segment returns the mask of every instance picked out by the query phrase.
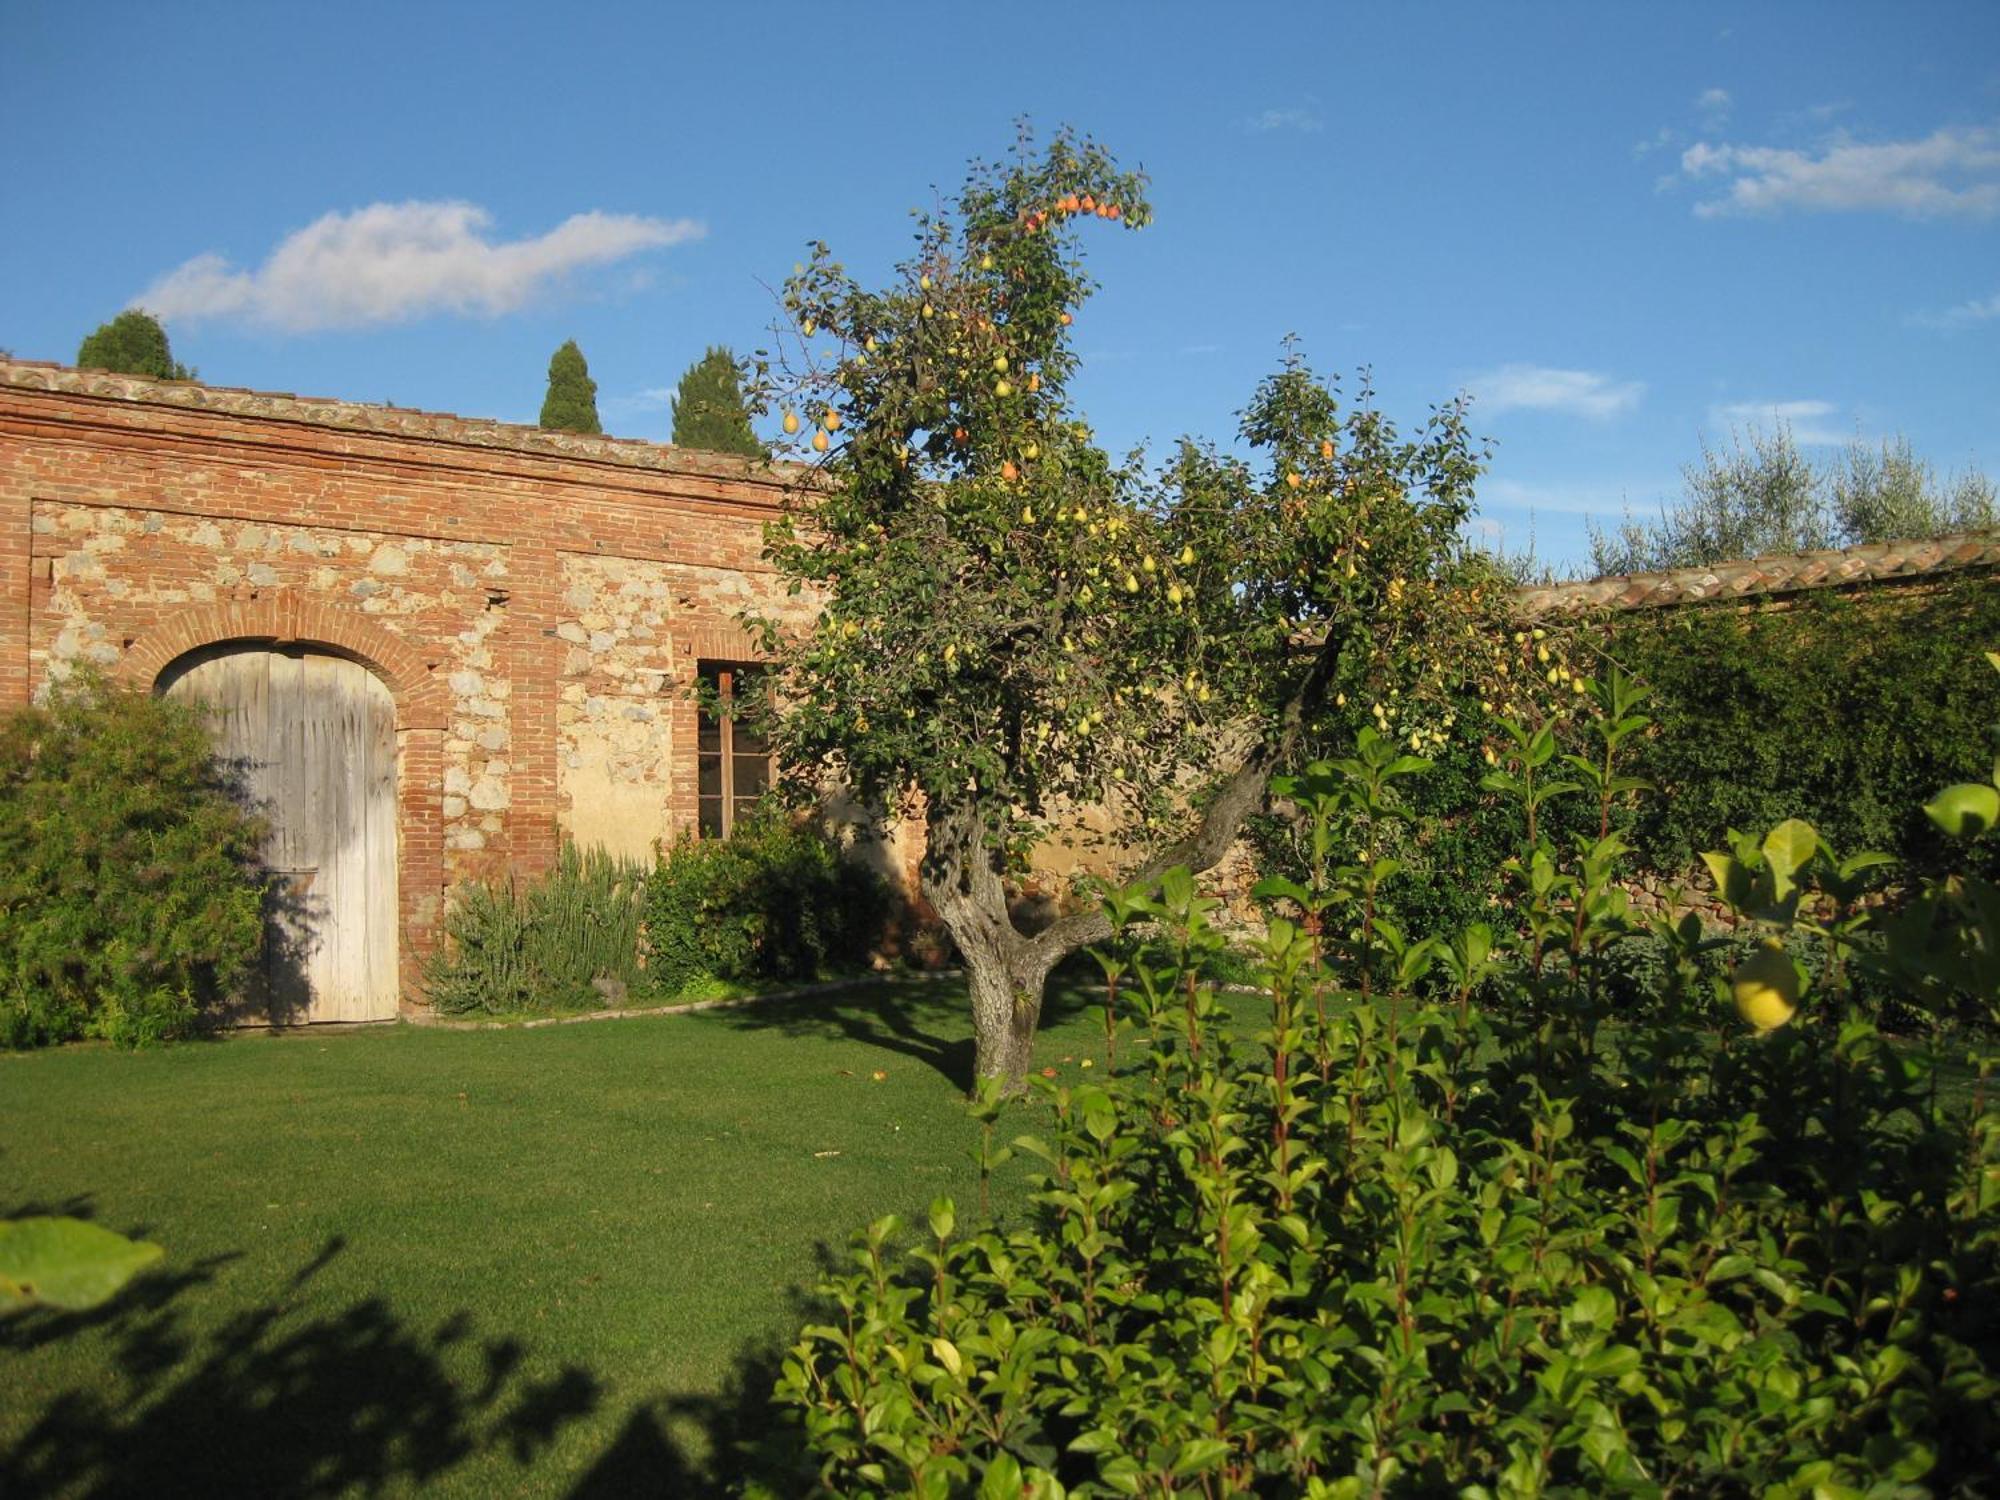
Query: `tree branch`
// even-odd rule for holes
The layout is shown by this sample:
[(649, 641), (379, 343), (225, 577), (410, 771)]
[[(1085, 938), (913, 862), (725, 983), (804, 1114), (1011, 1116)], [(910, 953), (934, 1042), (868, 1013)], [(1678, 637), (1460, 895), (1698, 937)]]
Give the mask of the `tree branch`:
[[(1248, 817), (1260, 806), (1272, 774), (1293, 756), (1304, 736), (1308, 714), (1319, 705), (1332, 678), (1340, 647), (1331, 635), (1320, 646), (1313, 665), (1280, 712), (1277, 733), (1250, 746), (1202, 812), (1199, 823), (1189, 835), (1157, 853), (1129, 877), (1127, 884), (1152, 884), (1173, 867), (1184, 864), (1197, 874), (1210, 869), (1226, 855)], [(1111, 933), (1110, 922), (1099, 909), (1061, 918), (1033, 938), (1032, 945), (1053, 962), (1074, 949), (1106, 939)]]

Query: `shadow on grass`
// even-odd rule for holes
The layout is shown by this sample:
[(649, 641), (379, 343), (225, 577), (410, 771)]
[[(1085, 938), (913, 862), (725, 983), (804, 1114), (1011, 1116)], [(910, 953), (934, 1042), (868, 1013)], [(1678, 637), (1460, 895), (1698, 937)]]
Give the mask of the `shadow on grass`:
[[(804, 1444), (803, 1426), (772, 1399), (787, 1350), (786, 1343), (766, 1338), (747, 1343), (738, 1353), (726, 1378), (716, 1392), (662, 1396), (635, 1404), (616, 1437), (568, 1493), (566, 1500), (620, 1500), (633, 1495), (673, 1496), (677, 1500), (729, 1500), (753, 1486), (758, 1494), (793, 1495), (814, 1490), (816, 1470)], [(827, 1322), (836, 1315), (832, 1300), (796, 1286), (789, 1292), (787, 1328)], [(828, 1243), (821, 1240), (814, 1248), (818, 1281), (845, 1268)]]
[[(834, 992), (752, 1004), (710, 1012), (713, 1019), (742, 1031), (776, 1030), (790, 1036), (849, 1041), (906, 1057), (932, 1068), (963, 1092), (972, 1088), (974, 1051), (967, 991), (963, 980), (899, 980), (893, 978)], [(1039, 1027), (1055, 1027), (1090, 1002), (1085, 973), (1071, 962), (1058, 969), (1047, 987)]]
[(769, 1493), (794, 1494), (809, 1486), (801, 1453), (770, 1399), (784, 1356), (776, 1343), (754, 1346), (740, 1355), (720, 1393), (665, 1397), (639, 1403), (629, 1412), (617, 1436), (568, 1493), (568, 1500), (619, 1500), (638, 1495), (674, 1496), (679, 1500), (719, 1500), (741, 1494), (746, 1480), (760, 1480)]
[(513, 1337), (480, 1338), (468, 1313), (458, 1313), (430, 1332), (404, 1326), (382, 1298), (365, 1298), (336, 1313), (305, 1312), (293, 1297), (346, 1248), (336, 1236), (295, 1275), (279, 1302), (242, 1312), (212, 1332), (188, 1333), (176, 1304), (183, 1292), (212, 1278), (232, 1256), (215, 1257), (187, 1271), (144, 1277), (105, 1310), (83, 1315), (28, 1314), (0, 1324), (0, 1357), (93, 1327), (111, 1349), (104, 1379), (54, 1396), (0, 1460), (0, 1496), (70, 1494), (93, 1498), (228, 1495), (325, 1496), (428, 1484), (477, 1454), (498, 1448), (525, 1467), (545, 1449), (565, 1423), (594, 1411), (603, 1399), (599, 1381), (573, 1365), (542, 1381), (523, 1376), (528, 1349)]

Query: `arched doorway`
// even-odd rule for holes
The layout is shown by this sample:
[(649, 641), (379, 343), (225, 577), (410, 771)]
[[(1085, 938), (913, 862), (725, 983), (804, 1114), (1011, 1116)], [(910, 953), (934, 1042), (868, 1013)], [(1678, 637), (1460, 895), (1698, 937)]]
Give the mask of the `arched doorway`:
[(349, 658), (293, 645), (226, 641), (186, 654), (159, 674), (157, 692), (207, 702), (219, 756), (246, 800), (269, 824), (265, 857), (276, 878), (265, 972), (248, 1008), (275, 1022), (393, 1019), (398, 1012), (396, 713), (391, 691), (369, 669)]

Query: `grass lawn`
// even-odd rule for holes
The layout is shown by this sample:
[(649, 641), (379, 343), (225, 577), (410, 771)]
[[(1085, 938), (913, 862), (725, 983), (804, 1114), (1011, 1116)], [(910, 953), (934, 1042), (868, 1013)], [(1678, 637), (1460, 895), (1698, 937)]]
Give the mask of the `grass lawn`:
[[(0, 1215), (75, 1212), (164, 1245), (167, 1266), (94, 1315), (33, 1314), (0, 1324), (0, 1495), (321, 1495), (388, 1491), (490, 1496), (702, 1493), (712, 1484), (711, 1445), (760, 1422), (772, 1355), (799, 1322), (799, 1294), (855, 1228), (885, 1211), (915, 1216), (940, 1192), (975, 1210), (974, 1127), (959, 1107), (972, 1049), (962, 985), (906, 982), (733, 1010), (524, 1030), (449, 1032), (415, 1028), (242, 1038), (129, 1054), (91, 1046), (0, 1057)], [(1039, 1060), (1077, 1078), (1085, 1055), (1102, 1067), (1100, 1020), (1082, 993), (1056, 989), (1047, 1010)], [(1018, 1163), (1002, 1171), (1000, 1202), (1019, 1201)]]

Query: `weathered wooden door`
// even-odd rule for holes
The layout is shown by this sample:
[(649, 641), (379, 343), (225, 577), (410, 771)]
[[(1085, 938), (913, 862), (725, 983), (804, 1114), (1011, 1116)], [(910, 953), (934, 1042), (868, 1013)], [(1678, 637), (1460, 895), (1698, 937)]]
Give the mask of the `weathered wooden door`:
[(398, 1011), (396, 769), (394, 702), (386, 686), (364, 667), (346, 658), (300, 649), (228, 644), (195, 652), (175, 663), (161, 679), (164, 693), (208, 701), (217, 751), (247, 801), (270, 825), (265, 857), (277, 879), (267, 937), (267, 967), (247, 1009), (275, 1022), (373, 1020), (394, 1017)]

